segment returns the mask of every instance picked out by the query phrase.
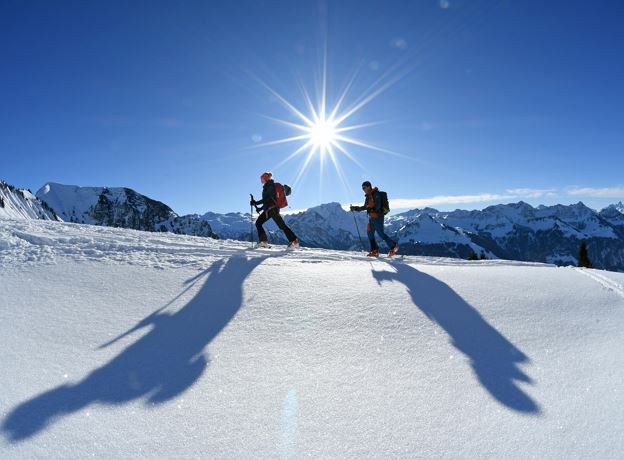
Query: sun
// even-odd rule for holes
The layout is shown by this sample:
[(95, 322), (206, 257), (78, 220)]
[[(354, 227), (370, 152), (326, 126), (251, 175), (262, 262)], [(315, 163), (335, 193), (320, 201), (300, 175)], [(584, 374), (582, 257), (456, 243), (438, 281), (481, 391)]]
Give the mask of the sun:
[(387, 80), (382, 78), (374, 83), (362, 94), (348, 105), (347, 100), (357, 76), (356, 72), (335, 101), (329, 101), (327, 90), (327, 68), (324, 62), (321, 82), (316, 85), (320, 90), (314, 103), (303, 83), (298, 83), (303, 97), (304, 107), (298, 107), (258, 78), (258, 80), (288, 111), (292, 117), (288, 120), (281, 119), (266, 115), (265, 117), (294, 131), (292, 136), (254, 145), (255, 148), (295, 142), (299, 142), (300, 146), (273, 168), (275, 170), (297, 157), (304, 156), (294, 181), (294, 186), (300, 181), (314, 158), (320, 158), (321, 179), (326, 158), (330, 161), (346, 189), (350, 189), (347, 182), (340, 163), (340, 156), (345, 157), (365, 171), (366, 169), (348, 148), (355, 146), (405, 158), (404, 155), (367, 143), (352, 136), (352, 132), (358, 130), (380, 124), (380, 122), (373, 122), (355, 125), (347, 123), (353, 115), (360, 111), (396, 82), (401, 76)]
[(338, 134), (336, 131), (336, 123), (332, 118), (326, 119), (325, 114), (321, 114), (320, 118), (309, 126), (309, 139), (312, 147), (319, 150), (322, 154), (329, 151), (329, 149), (337, 143), (338, 139)]

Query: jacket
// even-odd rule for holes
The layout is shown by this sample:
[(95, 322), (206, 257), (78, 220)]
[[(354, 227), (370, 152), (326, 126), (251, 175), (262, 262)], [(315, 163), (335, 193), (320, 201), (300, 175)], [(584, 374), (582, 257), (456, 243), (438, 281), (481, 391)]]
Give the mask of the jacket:
[(257, 210), (261, 212), (267, 210), (267, 211), (277, 206), (277, 195), (275, 189), (274, 181), (271, 179), (263, 185), (262, 195), (262, 199), (255, 202), (256, 206), (261, 205), (263, 206)]
[(353, 207), (353, 209), (358, 211), (362, 211), (366, 210), (370, 218), (377, 218), (384, 215), (382, 211), (382, 207), (381, 196), (377, 187), (375, 187), (370, 194), (365, 195), (364, 205), (357, 207)]

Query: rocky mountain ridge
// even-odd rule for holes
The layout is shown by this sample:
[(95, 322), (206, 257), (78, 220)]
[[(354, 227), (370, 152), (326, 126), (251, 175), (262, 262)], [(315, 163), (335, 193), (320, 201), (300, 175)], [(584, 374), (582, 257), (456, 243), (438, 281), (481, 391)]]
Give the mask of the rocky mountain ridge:
[[(400, 243), (403, 254), (466, 258), (476, 255), (481, 257), (552, 263), (560, 265), (576, 265), (581, 241), (586, 241), (590, 259), (595, 267), (624, 272), (624, 206), (621, 202), (596, 211), (579, 202), (573, 205), (534, 206), (522, 202), (494, 205), (481, 210), (459, 210), (444, 212), (432, 208), (416, 209), (386, 217), (386, 232)], [(49, 183), (39, 190), (36, 197), (0, 182), (0, 196), (5, 202), (4, 217), (57, 219), (72, 222), (247, 241), (258, 238), (249, 213), (208, 213), (179, 216), (168, 206), (128, 188), (98, 187), (81, 187)], [(285, 220), (298, 236), (303, 246), (345, 250), (369, 250), (366, 232), (367, 214), (346, 211), (339, 203), (326, 203), (295, 214), (284, 215)], [(283, 233), (270, 221), (266, 225), (270, 240), (278, 245), (286, 243)], [(9, 216), (6, 210), (10, 201), (12, 211)], [(20, 212), (15, 211), (17, 201), (21, 203)], [(7, 190), (12, 190), (10, 199)]]

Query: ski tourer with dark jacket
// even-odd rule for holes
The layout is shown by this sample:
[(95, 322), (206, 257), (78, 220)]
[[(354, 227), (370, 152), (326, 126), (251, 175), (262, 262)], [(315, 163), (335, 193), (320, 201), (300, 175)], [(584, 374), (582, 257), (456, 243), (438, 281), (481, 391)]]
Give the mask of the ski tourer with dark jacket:
[(259, 177), (263, 185), (262, 196), (262, 200), (251, 200), (250, 205), (255, 207), (260, 214), (255, 223), (259, 238), (259, 242), (255, 247), (268, 247), (268, 242), (267, 235), (262, 225), (272, 218), (276, 224), (284, 233), (289, 242), (288, 249), (293, 249), (299, 247), (299, 240), (292, 230), (287, 226), (280, 214), (280, 209), (278, 204), (274, 181), (270, 172), (265, 172)]
[(366, 211), (368, 215), (369, 219), (367, 227), (367, 234), (369, 239), (371, 250), (367, 255), (371, 257), (377, 257), (379, 254), (379, 249), (375, 237), (375, 231), (384, 240), (390, 250), (388, 255), (392, 256), (397, 252), (399, 248), (398, 244), (385, 234), (384, 227), (384, 213), (382, 207), (382, 200), (378, 187), (373, 188), (369, 181), (362, 182), (362, 188), (365, 194), (365, 200), (363, 206), (351, 206), (350, 211)]

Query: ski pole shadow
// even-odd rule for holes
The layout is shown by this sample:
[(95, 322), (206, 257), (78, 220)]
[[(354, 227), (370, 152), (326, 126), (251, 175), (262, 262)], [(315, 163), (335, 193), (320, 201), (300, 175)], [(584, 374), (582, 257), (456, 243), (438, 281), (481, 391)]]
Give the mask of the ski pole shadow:
[(533, 383), (532, 379), (519, 368), (519, 363), (527, 363), (531, 360), (483, 318), (480, 313), (445, 283), (404, 263), (392, 263), (387, 263), (394, 268), (394, 272), (373, 270), (373, 275), (380, 285), (383, 281), (398, 281), (406, 286), (414, 304), (430, 319), (435, 322), (447, 332), (453, 346), (467, 357), (480, 383), (498, 402), (513, 410), (530, 414), (540, 414), (540, 409), (537, 403), (518, 386), (517, 382)]
[(204, 348), (225, 328), (242, 306), (243, 281), (267, 257), (255, 257), (248, 260), (242, 256), (234, 256), (225, 262), (220, 259), (203, 272), (187, 281), (186, 291), (196, 282), (207, 276), (206, 281), (194, 297), (183, 307), (174, 313), (162, 312), (171, 302), (148, 316), (127, 332), (99, 348), (105, 347), (138, 330), (147, 327), (152, 328), (107, 363), (93, 371), (77, 384), (64, 384), (38, 395), (14, 408), (3, 421), (2, 430), (9, 441), (17, 442), (33, 436), (60, 418), (69, 415), (95, 403), (114, 405), (120, 405), (144, 397), (147, 403), (159, 404), (172, 399), (191, 387), (205, 371), (209, 362)]

